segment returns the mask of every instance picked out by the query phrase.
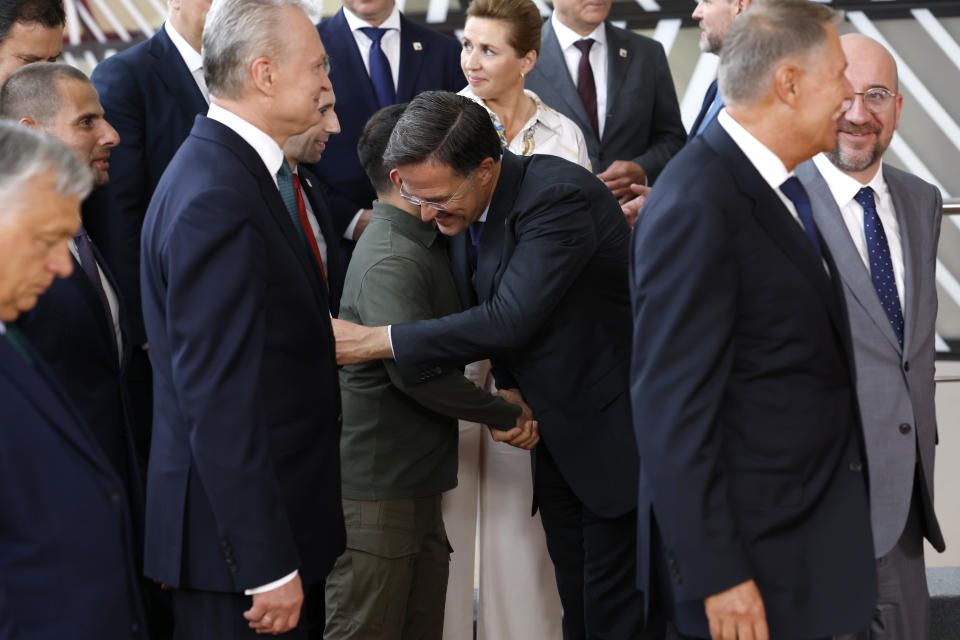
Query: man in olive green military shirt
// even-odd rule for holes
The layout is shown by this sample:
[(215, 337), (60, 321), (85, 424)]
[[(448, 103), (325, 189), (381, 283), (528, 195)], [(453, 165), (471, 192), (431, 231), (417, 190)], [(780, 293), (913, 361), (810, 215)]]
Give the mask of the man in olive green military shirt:
[[(325, 639), (441, 638), (450, 549), (441, 517), (441, 494), (457, 485), (458, 418), (492, 425), (493, 438), (528, 450), (540, 439), (529, 409), (487, 393), (455, 371), (410, 388), (403, 383), (392, 360), (379, 360), (341, 368), (340, 381), (343, 409), (343, 431), (341, 439), (342, 483), (348, 547), (327, 578)], [(420, 209), (400, 198), (399, 178), (381, 163), (391, 133), (406, 105), (393, 105), (373, 114), (358, 143), (358, 154), (378, 194), (371, 221), (353, 252), (341, 301), (340, 318), (374, 326), (439, 317), (462, 311), (444, 243), (433, 225), (420, 221)]]

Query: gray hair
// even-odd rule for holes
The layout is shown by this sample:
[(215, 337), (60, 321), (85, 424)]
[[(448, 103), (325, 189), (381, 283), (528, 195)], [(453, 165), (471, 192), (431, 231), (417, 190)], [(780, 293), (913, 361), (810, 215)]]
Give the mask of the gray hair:
[(415, 97), (409, 104), (394, 128), (384, 154), (383, 163), (389, 168), (434, 161), (451, 168), (454, 173), (464, 177), (479, 166), (487, 156), (498, 162), (503, 154), (499, 138), (487, 111), (473, 100), (453, 93), (441, 91), (426, 91)]
[(298, 7), (306, 13), (308, 9), (302, 0), (214, 0), (207, 14), (202, 38), (203, 64), (205, 79), (211, 95), (229, 99), (239, 98), (245, 89), (250, 66), (255, 59), (262, 56), (276, 58), (284, 49), (284, 34), (281, 29), (281, 10), (288, 6)]
[(725, 103), (742, 106), (751, 106), (769, 90), (773, 78), (772, 73), (779, 63), (788, 57), (806, 54), (826, 44), (826, 26), (838, 23), (842, 18), (842, 14), (812, 0), (756, 0), (731, 26), (724, 40), (718, 71), (718, 86)]
[(15, 120), (29, 118), (44, 126), (49, 125), (54, 120), (62, 105), (62, 97), (57, 83), (62, 80), (73, 80), (90, 84), (88, 77), (81, 71), (68, 64), (37, 62), (20, 68), (9, 76), (0, 90), (0, 117)]
[(0, 165), (0, 202), (4, 203), (0, 208), (0, 216), (16, 208), (16, 203), (21, 199), (21, 190), (29, 180), (48, 171), (54, 172), (56, 189), (62, 196), (85, 198), (93, 187), (93, 171), (78, 159), (72, 151), (56, 139), (14, 122), (0, 120), (0, 155), (4, 160)]

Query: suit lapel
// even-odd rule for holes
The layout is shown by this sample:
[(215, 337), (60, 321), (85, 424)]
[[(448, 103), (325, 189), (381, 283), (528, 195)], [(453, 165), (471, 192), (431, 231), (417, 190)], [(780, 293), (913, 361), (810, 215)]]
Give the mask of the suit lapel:
[[(824, 269), (823, 264), (801, 226), (790, 213), (778, 196), (759, 174), (749, 160), (719, 124), (712, 123), (702, 135), (710, 146), (729, 161), (731, 174), (743, 194), (754, 201), (753, 214), (758, 223), (779, 247), (784, 254), (810, 282), (821, 298), (841, 336), (849, 334), (830, 278)], [(821, 239), (821, 247), (828, 253), (827, 244)], [(828, 265), (833, 259), (827, 256)]]
[(815, 220), (828, 246), (839, 271), (839, 276), (849, 284), (847, 288), (895, 349), (899, 352), (900, 347), (892, 328), (875, 292), (870, 274), (857, 249), (844, 222), (839, 208), (828, 186), (813, 162), (810, 160), (799, 165), (796, 172), (810, 197)]
[(183, 113), (191, 120), (197, 113), (206, 113), (208, 105), (194, 79), (172, 41), (166, 33), (165, 28), (161, 27), (151, 39), (151, 53), (157, 60), (154, 70), (167, 88), (175, 103), (179, 104)]
[(410, 30), (407, 26), (407, 20), (401, 13), (400, 48), (398, 83), (396, 95), (398, 103), (411, 100), (414, 96), (415, 79), (418, 77), (426, 55), (432, 55), (432, 53), (426, 50), (424, 43), (420, 42), (420, 48), (415, 50), (413, 38), (410, 34)]
[[(363, 104), (350, 104), (351, 109), (361, 110), (365, 113), (372, 114), (380, 108), (373, 85), (362, 59), (356, 40), (344, 16), (342, 7), (336, 15), (329, 19), (333, 22), (330, 29), (325, 29), (322, 35), (325, 40), (329, 39), (330, 43), (328, 49), (345, 57), (343, 60), (333, 60), (334, 69), (333, 74), (340, 76), (335, 65), (342, 64), (343, 77), (338, 79), (347, 82), (349, 86), (348, 93), (353, 93)], [(403, 56), (401, 52), (401, 71), (403, 64)]]
[(543, 25), (542, 46), (541, 58), (538, 59), (538, 64), (543, 65), (543, 75), (557, 84), (557, 92), (569, 108), (567, 112), (576, 123), (586, 137), (596, 137), (576, 87), (567, 68), (563, 52), (553, 31), (549, 18)]
[(449, 239), (449, 254), (451, 270), (453, 274), (462, 308), (465, 309), (478, 305), (477, 293), (471, 272), (467, 247), (469, 232), (465, 231)]
[[(886, 171), (886, 166), (882, 165), (885, 180), (892, 197), (896, 217), (899, 225), (904, 266), (904, 339), (903, 352), (908, 354), (913, 334), (913, 328), (917, 326), (916, 320), (919, 312), (917, 295), (918, 289), (918, 284), (916, 280), (918, 259), (916, 253), (917, 241), (923, 236), (916, 227), (919, 221), (916, 217), (907, 214), (912, 208), (906, 198), (906, 189), (894, 173)], [(890, 335), (895, 335), (887, 320), (886, 325), (889, 329)]]
[(41, 355), (28, 343), (26, 345), (34, 364), (30, 366), (13, 348), (6, 339), (0, 337), (0, 375), (6, 376), (10, 383), (21, 390), (23, 396), (59, 431), (84, 455), (96, 466), (113, 477), (116, 473), (87, 426), (51, 371), (47, 367)]
[(87, 305), (93, 324), (97, 326), (102, 348), (101, 352), (107, 356), (113, 366), (117, 366), (117, 352), (115, 344), (115, 337), (111, 336), (112, 329), (108, 323), (107, 313), (103, 308), (103, 304), (92, 283), (90, 282), (77, 259), (71, 255), (73, 266), (73, 273), (67, 278), (66, 283), (74, 289)]
[[(630, 43), (621, 37), (609, 23), (605, 23), (605, 28), (607, 40), (608, 69), (606, 114), (605, 119), (604, 134), (612, 129), (609, 125), (610, 118), (617, 113), (616, 102), (621, 88), (626, 80), (626, 75), (633, 53)], [(626, 56), (619, 55), (621, 51), (626, 52)]]
[(508, 151), (504, 151), (499, 178), (490, 203), (478, 253), (477, 282), (478, 299), (483, 300), (491, 299), (503, 265), (503, 256), (507, 246), (505, 236), (515, 201), (520, 188), (521, 174), (518, 158)]

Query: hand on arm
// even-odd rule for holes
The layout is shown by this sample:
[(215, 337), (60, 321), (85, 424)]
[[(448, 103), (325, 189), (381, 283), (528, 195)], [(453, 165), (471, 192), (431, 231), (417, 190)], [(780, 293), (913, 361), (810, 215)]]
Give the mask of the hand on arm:
[(750, 579), (722, 592), (709, 596), (704, 601), (712, 640), (769, 640), (769, 635), (763, 602), (755, 581)]
[(630, 184), (630, 191), (637, 196), (621, 205), (627, 222), (632, 228), (635, 224), (638, 214), (652, 188), (641, 184)]
[(620, 202), (622, 206), (634, 197), (634, 193), (631, 189), (631, 184), (638, 184), (642, 185), (646, 183), (646, 174), (643, 168), (633, 161), (617, 160), (610, 165), (604, 172), (600, 173), (598, 177)]
[(393, 355), (389, 338), (388, 326), (368, 327), (337, 319), (332, 319), (336, 343), (337, 365), (344, 365), (356, 364), (376, 359), (392, 359)]
[(278, 634), (287, 632), (297, 626), (304, 597), (300, 576), (296, 575), (292, 580), (273, 590), (252, 595), (252, 607), (243, 613), (244, 618), (249, 621), (249, 627), (259, 634)]

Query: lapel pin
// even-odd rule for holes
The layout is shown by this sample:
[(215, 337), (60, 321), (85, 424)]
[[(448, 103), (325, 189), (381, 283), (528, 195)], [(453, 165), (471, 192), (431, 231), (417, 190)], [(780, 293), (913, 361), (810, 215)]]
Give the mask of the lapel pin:
[(413, 49), (416, 51), (421, 51), (423, 48), (421, 42), (415, 40), (412, 44)]
[(305, 181), (308, 187), (312, 189), (312, 184), (309, 179), (309, 178), (304, 177), (304, 181)]
[(619, 56), (622, 58), (626, 58), (628, 54), (627, 50), (623, 48), (619, 48)]

